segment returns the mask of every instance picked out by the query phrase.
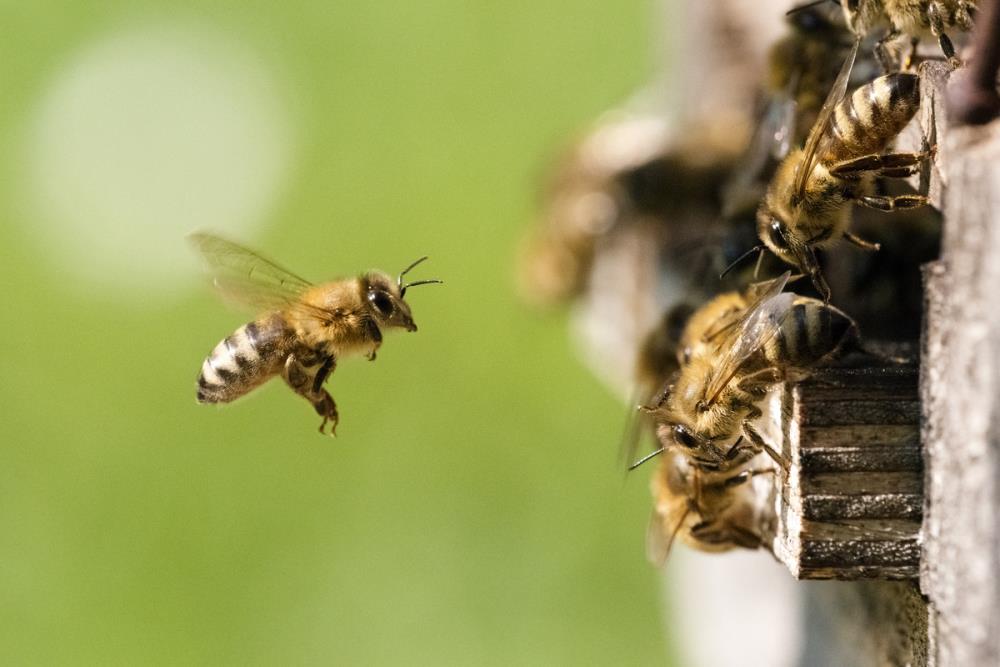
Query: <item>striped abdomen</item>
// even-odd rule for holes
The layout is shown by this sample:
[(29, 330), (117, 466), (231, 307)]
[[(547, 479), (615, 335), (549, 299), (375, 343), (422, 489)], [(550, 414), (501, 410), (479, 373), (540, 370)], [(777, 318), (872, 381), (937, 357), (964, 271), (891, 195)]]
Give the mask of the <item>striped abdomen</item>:
[(843, 312), (816, 299), (798, 296), (782, 323), (779, 332), (769, 340), (764, 349), (765, 356), (770, 364), (787, 368), (805, 370), (820, 364), (837, 353), (849, 339), (856, 335), (855, 323)]
[(880, 77), (854, 91), (836, 106), (820, 160), (823, 164), (830, 166), (842, 161), (883, 152), (914, 116), (920, 104), (919, 77), (913, 74), (899, 72)]
[(197, 400), (201, 403), (221, 403), (233, 401), (255, 388), (280, 371), (286, 358), (290, 332), (284, 320), (277, 314), (244, 325), (220, 342), (205, 359), (198, 380)]

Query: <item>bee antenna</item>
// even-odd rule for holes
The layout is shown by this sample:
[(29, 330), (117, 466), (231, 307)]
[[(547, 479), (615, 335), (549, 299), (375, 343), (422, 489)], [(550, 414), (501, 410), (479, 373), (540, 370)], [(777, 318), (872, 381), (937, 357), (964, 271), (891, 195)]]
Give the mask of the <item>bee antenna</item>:
[(629, 466), (627, 470), (632, 471), (651, 459), (663, 453), (665, 450), (662, 446), (660, 448), (649, 454), (640, 459)]
[(800, 11), (829, 2), (840, 5), (840, 0), (812, 0), (814, 1), (793, 7), (787, 11), (784, 15), (789, 16)]
[(426, 256), (423, 256), (413, 262), (407, 267), (401, 271), (397, 278), (397, 286), (403, 290), (402, 279), (408, 272), (421, 263), (425, 261), (430, 257)]
[(406, 290), (410, 287), (428, 284), (443, 284), (443, 281), (438, 279), (428, 279), (426, 280), (421, 280), (410, 283), (400, 286), (400, 298), (404, 298)]
[(764, 245), (759, 244), (744, 253), (739, 257), (728, 265), (718, 277), (721, 281), (730, 271), (755, 252), (763, 253)]

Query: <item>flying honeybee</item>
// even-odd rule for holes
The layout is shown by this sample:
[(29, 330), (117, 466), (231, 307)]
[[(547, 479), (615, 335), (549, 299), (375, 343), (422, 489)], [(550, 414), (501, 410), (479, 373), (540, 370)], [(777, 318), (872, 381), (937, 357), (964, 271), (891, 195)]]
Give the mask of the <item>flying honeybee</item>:
[[(808, 374), (812, 368), (823, 364), (835, 356), (849, 343), (857, 341), (857, 326), (845, 313), (818, 300), (782, 291), (789, 278), (788, 272), (776, 279), (753, 287), (752, 300), (742, 312), (724, 308), (722, 320), (704, 333), (702, 352), (691, 355), (653, 410), (662, 451), (677, 447), (698, 467), (707, 471), (727, 471), (738, 469), (762, 451), (784, 467), (788, 463), (764, 441), (753, 422), (763, 415), (757, 404), (771, 387), (779, 382)], [(704, 309), (720, 308), (715, 303), (709, 302)], [(698, 312), (690, 320), (698, 325)], [(724, 338), (718, 343), (711, 342), (720, 336)]]
[(892, 62), (886, 51), (886, 44), (903, 35), (910, 37), (914, 44), (924, 35), (929, 32), (938, 40), (941, 50), (953, 65), (957, 66), (959, 62), (952, 41), (944, 31), (948, 28), (956, 27), (963, 31), (971, 30), (978, 0), (840, 0), (847, 26), (858, 36), (864, 36), (874, 29), (888, 28), (888, 33), (879, 43), (876, 52), (884, 67), (891, 68)]
[(404, 299), (407, 288), (442, 281), (426, 279), (404, 284), (403, 277), (427, 257), (420, 258), (400, 273), (396, 280), (381, 271), (371, 271), (355, 277), (315, 285), (239, 245), (209, 234), (195, 233), (188, 238), (207, 262), (214, 276), (214, 284), (228, 300), (264, 311), (258, 318), (242, 326), (215, 346), (204, 362), (197, 383), (198, 403), (226, 403), (236, 400), (278, 374), (292, 390), (310, 402), (321, 417), (320, 432), (331, 421), (330, 434), (334, 434), (338, 419), (337, 404), (323, 386), (341, 358), (354, 354), (366, 354), (369, 360), (374, 360), (385, 330), (395, 328), (417, 331), (410, 308)]
[(791, 152), (779, 166), (757, 211), (757, 231), (763, 245), (784, 261), (806, 273), (825, 300), (829, 302), (830, 290), (821, 270), (814, 248), (829, 246), (842, 238), (866, 250), (877, 250), (879, 245), (864, 240), (849, 231), (851, 204), (855, 203), (886, 212), (920, 207), (928, 202), (927, 196), (915, 194), (888, 196), (875, 194), (875, 178), (906, 178), (916, 173), (933, 152), (929, 147), (917, 153), (882, 153), (914, 116), (920, 104), (919, 76), (907, 73), (896, 73), (883, 76), (857, 89), (849, 97), (845, 94), (859, 42), (856, 41), (802, 148)]
[(647, 556), (656, 566), (663, 565), (676, 538), (691, 547), (705, 552), (722, 552), (738, 547), (756, 549), (762, 544), (762, 530), (773, 513), (768, 503), (770, 496), (768, 485), (757, 484), (756, 480), (776, 472), (773, 468), (756, 468), (750, 465), (724, 472), (709, 472), (693, 465), (681, 452), (671, 451), (665, 454), (650, 483), (654, 504), (647, 534)]

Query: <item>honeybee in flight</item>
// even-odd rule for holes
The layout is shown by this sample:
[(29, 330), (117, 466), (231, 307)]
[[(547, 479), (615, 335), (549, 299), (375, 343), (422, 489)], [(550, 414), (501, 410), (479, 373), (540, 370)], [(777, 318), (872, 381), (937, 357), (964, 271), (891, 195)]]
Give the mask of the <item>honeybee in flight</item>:
[(960, 63), (951, 40), (945, 32), (946, 28), (957, 27), (964, 31), (972, 30), (973, 17), (978, 0), (840, 0), (846, 24), (857, 36), (862, 37), (874, 29), (888, 27), (889, 31), (876, 48), (876, 53), (887, 71), (893, 67), (885, 45), (903, 35), (909, 35), (915, 47), (921, 36), (929, 31), (938, 41), (942, 52), (956, 68)]
[(883, 76), (857, 89), (849, 96), (845, 96), (850, 74), (858, 49), (856, 41), (837, 78), (802, 149), (793, 150), (779, 165), (757, 212), (757, 233), (764, 246), (781, 259), (807, 274), (826, 302), (830, 300), (830, 289), (820, 269), (814, 248), (829, 246), (842, 238), (865, 250), (878, 250), (878, 244), (865, 241), (848, 230), (852, 202), (886, 212), (916, 208), (927, 204), (927, 196), (912, 194), (888, 196), (874, 194), (876, 178), (906, 178), (916, 173), (933, 151), (928, 147), (917, 153), (882, 153), (917, 112), (920, 100), (918, 75), (899, 72)]
[[(657, 453), (676, 447), (698, 467), (706, 471), (727, 471), (738, 469), (763, 450), (784, 468), (788, 463), (764, 441), (753, 422), (763, 414), (756, 404), (774, 384), (796, 376), (804, 376), (813, 368), (827, 362), (857, 337), (857, 325), (843, 312), (818, 300), (782, 291), (790, 276), (788, 271), (777, 279), (754, 287), (749, 304), (743, 312), (732, 312), (728, 305), (721, 321), (704, 333), (702, 352), (690, 355), (654, 410), (661, 449)], [(704, 308), (720, 308), (711, 301)], [(698, 326), (697, 312), (690, 320)], [(720, 343), (711, 342), (720, 336), (724, 337)]]
[(379, 271), (371, 271), (358, 276), (315, 285), (242, 246), (209, 234), (195, 233), (188, 238), (206, 261), (214, 277), (214, 284), (228, 300), (264, 311), (258, 318), (242, 326), (215, 346), (203, 363), (197, 383), (197, 402), (202, 403), (226, 403), (236, 400), (278, 374), (292, 390), (307, 400), (321, 417), (320, 432), (331, 422), (330, 434), (334, 436), (339, 417), (335, 402), (323, 386), (341, 358), (354, 354), (364, 354), (373, 361), (382, 342), (384, 330), (395, 328), (417, 331), (410, 308), (404, 300), (407, 289), (415, 286), (442, 282), (435, 279), (403, 283), (404, 276), (427, 257), (418, 259), (400, 273), (395, 282), (389, 275)]
[(708, 472), (694, 465), (680, 452), (669, 451), (664, 456), (651, 482), (654, 505), (647, 533), (647, 556), (654, 565), (661, 566), (669, 554), (673, 543), (678, 538), (688, 546), (705, 552), (723, 552), (737, 547), (756, 549), (762, 544), (762, 530), (772, 513), (768, 505), (769, 491), (754, 483), (754, 477), (776, 473), (773, 468), (757, 468), (747, 465), (740, 469), (723, 472)]

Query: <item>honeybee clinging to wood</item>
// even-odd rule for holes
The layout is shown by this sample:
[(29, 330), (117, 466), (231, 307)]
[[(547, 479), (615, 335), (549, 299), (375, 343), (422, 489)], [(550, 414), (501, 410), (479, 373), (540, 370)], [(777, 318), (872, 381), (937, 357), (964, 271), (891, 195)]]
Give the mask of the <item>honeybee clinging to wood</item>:
[(776, 164), (785, 157), (793, 146), (799, 145), (814, 122), (826, 96), (839, 71), (841, 62), (853, 43), (852, 35), (822, 7), (805, 6), (786, 15), (786, 34), (768, 50), (767, 67), (762, 94), (765, 104), (761, 111), (758, 125), (743, 157), (730, 176), (723, 191), (723, 215), (731, 218), (744, 213), (753, 214)]
[(238, 399), (279, 373), (292, 390), (310, 402), (322, 419), (320, 433), (329, 421), (333, 436), (339, 419), (336, 404), (323, 385), (341, 358), (363, 352), (373, 361), (382, 342), (383, 330), (391, 328), (417, 331), (409, 305), (403, 300), (407, 289), (414, 286), (442, 282), (435, 279), (403, 283), (403, 277), (427, 257), (422, 257), (401, 272), (395, 281), (389, 275), (379, 271), (370, 271), (359, 276), (315, 285), (241, 246), (209, 234), (195, 233), (188, 238), (207, 262), (214, 276), (214, 284), (229, 301), (266, 311), (256, 319), (242, 326), (219, 343), (204, 361), (198, 380), (197, 399), (199, 403), (227, 403)]
[(877, 250), (879, 245), (862, 239), (848, 231), (852, 202), (886, 212), (920, 207), (927, 203), (927, 196), (912, 194), (888, 196), (874, 194), (875, 178), (905, 178), (913, 175), (933, 152), (929, 147), (918, 153), (882, 153), (916, 113), (920, 100), (918, 75), (899, 72), (880, 77), (845, 96), (847, 85), (860, 42), (856, 42), (824, 104), (803, 148), (794, 151), (779, 165), (757, 212), (757, 231), (763, 245), (784, 261), (797, 267), (809, 276), (824, 299), (829, 302), (830, 288), (821, 272), (814, 248), (828, 246), (842, 238), (865, 250)]
[(756, 468), (748, 464), (737, 470), (722, 472), (709, 472), (692, 465), (681, 452), (671, 451), (666, 453), (651, 482), (654, 505), (647, 534), (647, 554), (650, 561), (658, 566), (664, 563), (676, 538), (693, 548), (708, 552), (719, 552), (738, 547), (756, 549), (762, 544), (762, 531), (772, 512), (768, 505), (769, 494), (766, 486), (756, 483), (758, 477), (775, 474), (774, 468)]
[[(706, 330), (701, 339), (706, 345), (683, 364), (674, 382), (653, 410), (662, 451), (676, 447), (698, 467), (706, 471), (728, 471), (739, 468), (763, 450), (784, 468), (788, 463), (764, 441), (753, 422), (763, 414), (756, 404), (773, 384), (801, 375), (832, 358), (857, 337), (857, 326), (846, 314), (820, 301), (782, 291), (789, 278), (787, 272), (775, 280), (753, 287), (746, 297), (748, 305), (743, 312), (735, 312), (726, 304), (718, 323)], [(690, 321), (695, 326), (704, 327), (697, 311)], [(713, 301), (702, 308), (720, 310)], [(722, 335), (721, 343), (709, 343)]]

